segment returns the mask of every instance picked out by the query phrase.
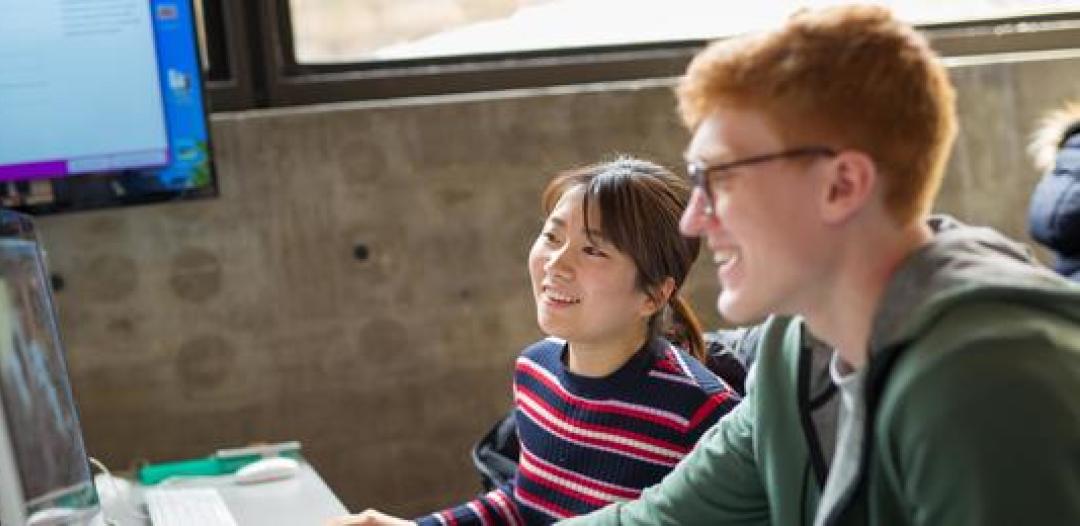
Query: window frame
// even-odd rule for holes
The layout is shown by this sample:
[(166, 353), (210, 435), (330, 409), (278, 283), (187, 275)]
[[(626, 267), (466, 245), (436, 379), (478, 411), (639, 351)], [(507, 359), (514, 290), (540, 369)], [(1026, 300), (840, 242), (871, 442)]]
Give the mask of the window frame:
[(251, 18), (249, 1), (224, 0), (201, 0), (203, 16), (199, 23), (203, 25), (206, 42), (205, 54), (209, 59), (208, 67), (204, 68), (204, 88), (209, 112), (241, 110), (260, 106), (255, 90), (262, 77), (254, 68), (253, 51), (262, 45)]

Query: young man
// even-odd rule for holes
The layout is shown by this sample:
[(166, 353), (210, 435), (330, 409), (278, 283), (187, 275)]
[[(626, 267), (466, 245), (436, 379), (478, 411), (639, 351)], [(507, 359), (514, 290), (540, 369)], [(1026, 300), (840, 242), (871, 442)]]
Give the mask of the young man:
[(720, 312), (731, 321), (748, 322), (770, 315), (759, 338), (755, 386), (743, 403), (706, 434), (675, 471), (635, 501), (612, 505), (568, 524), (867, 524), (906, 525), (1080, 524), (1080, 289), (1032, 262), (1025, 248), (988, 229), (966, 227), (948, 218), (928, 216), (955, 133), (954, 93), (943, 67), (922, 38), (881, 7), (851, 6), (799, 12), (776, 31), (715, 43), (694, 59), (679, 89), (680, 110), (693, 135), (687, 156), (696, 189), (682, 223), (684, 234), (705, 237), (718, 267)]

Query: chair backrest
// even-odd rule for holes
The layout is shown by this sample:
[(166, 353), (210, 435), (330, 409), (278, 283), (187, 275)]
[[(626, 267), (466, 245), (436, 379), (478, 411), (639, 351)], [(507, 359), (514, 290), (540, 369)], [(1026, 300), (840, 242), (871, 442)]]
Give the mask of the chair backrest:
[(500, 419), (471, 450), (472, 460), (481, 478), (481, 484), (485, 492), (490, 491), (511, 481), (516, 473), (520, 451), (514, 415), (511, 411)]
[(760, 325), (751, 327), (708, 332), (704, 336), (707, 352), (706, 367), (719, 377), (740, 394), (745, 397), (748, 372), (756, 358), (756, 350), (757, 342), (760, 336)]

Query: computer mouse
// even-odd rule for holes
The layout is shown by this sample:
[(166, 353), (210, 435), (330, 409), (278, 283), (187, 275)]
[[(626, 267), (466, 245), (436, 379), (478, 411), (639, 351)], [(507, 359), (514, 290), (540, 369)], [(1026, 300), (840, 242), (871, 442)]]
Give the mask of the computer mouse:
[(300, 464), (298, 460), (287, 457), (278, 456), (260, 459), (244, 466), (235, 472), (234, 477), (235, 482), (239, 484), (251, 484), (294, 477), (300, 469)]
[(132, 482), (124, 478), (112, 476), (99, 472), (94, 478), (94, 482), (100, 505), (105, 514), (110, 517), (120, 516), (132, 513), (138, 513), (142, 511), (137, 508), (140, 497), (136, 492)]

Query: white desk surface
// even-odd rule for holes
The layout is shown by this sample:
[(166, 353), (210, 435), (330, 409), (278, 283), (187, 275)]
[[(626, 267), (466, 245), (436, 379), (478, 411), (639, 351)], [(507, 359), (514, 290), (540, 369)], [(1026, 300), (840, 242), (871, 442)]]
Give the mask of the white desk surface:
[(303, 462), (301, 471), (293, 478), (247, 485), (238, 485), (228, 476), (211, 482), (221, 493), (228, 507), (240, 526), (255, 525), (322, 525), (327, 519), (349, 513), (309, 464)]
[[(229, 475), (211, 478), (201, 478), (168, 484), (168, 487), (214, 487), (219, 491), (229, 510), (240, 526), (258, 525), (263, 526), (286, 525), (290, 526), (323, 525), (327, 519), (347, 514), (346, 509), (309, 464), (304, 462), (300, 471), (292, 478), (247, 485), (237, 485)], [(135, 521), (127, 519), (115, 523), (123, 526), (149, 524), (149, 520)], [(110, 510), (110, 519), (121, 515), (114, 510)], [(143, 501), (140, 494), (131, 500)]]

